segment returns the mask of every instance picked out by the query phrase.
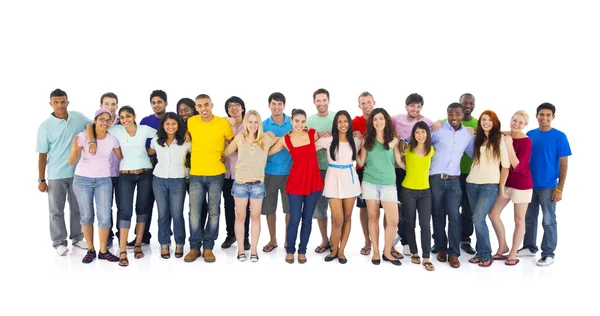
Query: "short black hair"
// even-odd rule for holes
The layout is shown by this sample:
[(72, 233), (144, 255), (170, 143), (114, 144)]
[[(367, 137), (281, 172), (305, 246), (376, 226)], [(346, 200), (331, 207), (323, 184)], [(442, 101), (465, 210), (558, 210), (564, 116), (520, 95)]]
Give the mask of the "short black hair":
[(275, 92), (271, 94), (268, 99), (268, 103), (270, 104), (272, 100), (279, 101), (283, 103), (284, 104), (286, 103), (286, 99), (284, 95), (282, 93), (278, 92)]
[(150, 101), (152, 101), (152, 98), (155, 97), (159, 97), (165, 102), (167, 102), (167, 93), (162, 90), (155, 90), (151, 93), (150, 97)]
[(422, 96), (416, 93), (412, 93), (414, 94), (411, 94), (406, 98), (405, 105), (409, 105), (415, 103), (419, 103), (423, 106), (424, 105), (424, 101)]
[(212, 103), (212, 99), (206, 94), (198, 94), (200, 95), (196, 96), (195, 100), (197, 100), (201, 99), (206, 98), (210, 100)]
[(462, 113), (463, 111), (463, 109), (461, 104), (456, 102), (454, 102), (450, 104), (447, 108), (447, 112), (451, 111), (449, 110), (452, 109), (460, 109)]
[(319, 88), (321, 89), (317, 89), (313, 94), (313, 102), (316, 98), (316, 95), (321, 94), (326, 94), (328, 100), (329, 98), (330, 100), (330, 96), (329, 91), (323, 88)]
[(56, 89), (52, 91), (50, 95), (50, 98), (55, 97), (62, 97), (64, 96), (68, 101), (68, 97), (66, 92), (60, 89)]
[(554, 114), (555, 116), (555, 107), (553, 104), (546, 102), (538, 106), (536, 112), (536, 116), (541, 110), (546, 109), (551, 110), (553, 116)]
[(228, 112), (228, 105), (230, 102), (234, 103), (238, 103), (241, 105), (242, 109), (242, 118), (245, 117), (246, 110), (244, 101), (240, 98), (236, 96), (233, 96), (226, 100), (225, 105), (225, 111), (230, 118), (230, 116)]
[(179, 108), (181, 104), (183, 104), (192, 110), (192, 113), (195, 115), (199, 114), (195, 107), (195, 101), (189, 98), (183, 98), (179, 100), (177, 104), (177, 111), (179, 111)]

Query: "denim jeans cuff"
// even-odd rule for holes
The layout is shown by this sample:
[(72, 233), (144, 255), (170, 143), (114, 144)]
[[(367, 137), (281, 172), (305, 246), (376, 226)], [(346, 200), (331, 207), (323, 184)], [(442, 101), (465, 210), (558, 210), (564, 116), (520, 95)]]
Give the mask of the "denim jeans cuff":
[(184, 244), (176, 244), (176, 248), (184, 248)]
[(161, 244), (161, 247), (162, 249), (169, 248), (169, 244)]
[(148, 214), (136, 214), (136, 223), (146, 223), (148, 218)]
[(130, 229), (131, 225), (131, 221), (129, 220), (119, 220), (119, 228)]

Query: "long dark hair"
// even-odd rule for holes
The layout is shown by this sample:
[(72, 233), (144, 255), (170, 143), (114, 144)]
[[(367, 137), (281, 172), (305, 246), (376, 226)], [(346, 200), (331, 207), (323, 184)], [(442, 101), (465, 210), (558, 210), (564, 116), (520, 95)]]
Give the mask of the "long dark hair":
[(185, 136), (186, 128), (182, 120), (176, 113), (172, 112), (166, 112), (161, 121), (160, 125), (157, 131), (157, 142), (160, 146), (165, 147), (165, 143), (167, 139), (167, 134), (164, 128), (164, 124), (167, 119), (172, 119), (178, 122), (178, 128), (175, 134), (175, 138), (178, 145), (183, 145)]
[[(135, 112), (135, 111), (131, 106), (127, 105), (126, 105), (122, 107), (121, 107), (118, 112), (118, 116), (120, 117), (121, 112), (123, 112), (124, 111), (129, 113), (134, 116), (136, 115)], [(137, 124), (134, 119), (134, 125), (138, 125)], [(119, 120), (119, 125), (120, 123), (120, 118)]]
[(346, 133), (346, 136), (350, 145), (352, 149), (352, 161), (356, 160), (356, 146), (354, 142), (352, 124), (351, 116), (347, 111), (343, 110), (337, 112), (334, 118), (332, 126), (332, 134), (333, 138), (332, 142), (330, 146), (330, 156), (332, 160), (336, 160), (336, 156), (335, 153), (339, 146), (339, 137), (338, 124), (337, 124), (339, 116), (343, 115), (347, 118), (348, 122), (348, 129)]
[[(500, 143), (502, 135), (500, 131), (501, 131), (501, 125), (499, 120), (497, 116), (494, 112), (490, 110), (486, 110), (480, 115), (477, 126), (474, 143), (474, 161), (477, 165), (479, 163), (481, 155), (481, 151), (480, 149), (483, 143), (487, 140), (486, 148), (486, 152), (489, 158), (492, 159), (499, 160), (500, 156)], [(493, 125), (487, 137), (481, 125), (481, 120), (484, 115), (487, 115), (492, 120)]]
[(364, 148), (369, 151), (372, 150), (375, 144), (377, 132), (376, 131), (373, 124), (373, 119), (377, 114), (381, 113), (384, 117), (385, 121), (384, 134), (384, 139), (383, 146), (385, 150), (389, 150), (389, 144), (395, 136), (393, 128), (393, 124), (390, 116), (387, 111), (383, 108), (375, 108), (369, 115), (366, 126), (366, 134), (364, 142)]
[(431, 134), (429, 127), (425, 122), (421, 121), (418, 121), (414, 126), (411, 133), (410, 146), (410, 151), (413, 152), (418, 144), (418, 142), (415, 137), (415, 134), (417, 129), (421, 129), (425, 130), (427, 135), (426, 140), (424, 144), (425, 148), (425, 154), (428, 155), (430, 151), (432, 145)]

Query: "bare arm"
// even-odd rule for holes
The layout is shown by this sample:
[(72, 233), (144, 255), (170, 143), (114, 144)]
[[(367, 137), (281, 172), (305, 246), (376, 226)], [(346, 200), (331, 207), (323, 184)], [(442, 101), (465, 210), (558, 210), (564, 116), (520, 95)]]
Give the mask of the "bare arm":
[(120, 147), (116, 147), (118, 148), (114, 148), (113, 150), (115, 153), (118, 159), (121, 160), (123, 159), (123, 155)]
[(506, 144), (510, 162), (511, 166), (515, 169), (516, 169), (520, 162), (518, 158), (514, 149), (512, 137), (510, 136), (506, 136), (505, 134), (504, 139), (504, 140)]
[(225, 149), (223, 153), (224, 156), (228, 156), (236, 152), (238, 148), (236, 142), (234, 141), (232, 141)]
[[(38, 179), (45, 179), (45, 173), (47, 162), (47, 153), (39, 153), (38, 164)], [(41, 192), (47, 192), (48, 190), (46, 181), (38, 184), (38, 190)]]
[(269, 156), (273, 155), (277, 153), (283, 149), (287, 149), (287, 147), (285, 144), (284, 137), (282, 137), (271, 147), (270, 148), (268, 154)]
[(560, 162), (559, 181), (555, 191), (553, 192), (552, 199), (555, 202), (562, 200), (562, 193), (566, 179), (568, 167), (568, 156), (564, 156), (566, 157), (560, 157)]
[(361, 146), (360, 150), (356, 158), (357, 164), (359, 167), (363, 167), (366, 161), (367, 154), (367, 150), (363, 147)]
[(68, 161), (69, 165), (73, 166), (77, 163), (81, 155), (82, 148), (78, 144), (78, 138), (79, 137), (75, 136), (72, 143), (72, 149), (70, 153), (69, 152)]
[(399, 167), (405, 170), (406, 170), (406, 165), (404, 161), (403, 160), (403, 155), (400, 151), (400, 150), (399, 146), (395, 146), (397, 147), (394, 150), (394, 158)]
[(504, 194), (505, 185), (509, 172), (509, 168), (501, 168), (500, 180), (499, 187), (499, 196), (503, 196)]
[(88, 123), (86, 126), (85, 132), (88, 139), (88, 150), (91, 155), (95, 155), (97, 150), (97, 146), (95, 137), (94, 136), (93, 128), (92, 124)]
[(430, 126), (432, 132), (434, 132), (438, 130), (442, 127), (443, 123), (443, 120), (439, 120), (435, 122), (431, 125), (431, 128)]

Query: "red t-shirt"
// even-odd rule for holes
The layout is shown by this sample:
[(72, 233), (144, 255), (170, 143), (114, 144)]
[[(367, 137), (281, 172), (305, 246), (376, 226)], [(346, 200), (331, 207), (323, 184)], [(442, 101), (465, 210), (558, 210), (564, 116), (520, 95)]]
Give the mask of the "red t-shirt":
[[(356, 116), (352, 121), (352, 127), (353, 131), (359, 131), (365, 138), (366, 134), (366, 124), (367, 120), (361, 115), (362, 116)], [(365, 167), (358, 167), (357, 165), (356, 170), (361, 170)], [(357, 153), (357, 156), (360, 151), (360, 147)]]
[(283, 137), (288, 148), (293, 161), (286, 185), (286, 194), (307, 195), (317, 191), (323, 190), (323, 185), (319, 168), (314, 140), (315, 134), (316, 133), (315, 129), (309, 129), (308, 134), (310, 140), (309, 144), (297, 147), (293, 146), (289, 135), (287, 134)]

